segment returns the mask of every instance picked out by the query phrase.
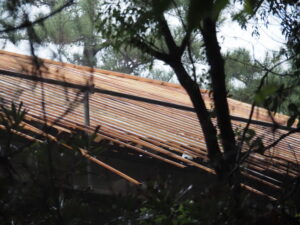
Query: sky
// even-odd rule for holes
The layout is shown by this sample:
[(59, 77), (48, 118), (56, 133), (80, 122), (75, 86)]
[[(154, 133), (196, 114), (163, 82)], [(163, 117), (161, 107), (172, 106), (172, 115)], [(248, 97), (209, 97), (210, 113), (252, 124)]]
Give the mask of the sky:
[[(225, 24), (221, 26), (218, 38), (222, 51), (223, 52), (241, 47), (248, 49), (256, 58), (263, 58), (267, 51), (277, 51), (284, 43), (284, 37), (281, 33), (280, 29), (279, 24), (275, 24), (269, 25), (269, 28), (261, 27), (260, 30), (261, 31), (259, 37), (255, 37), (251, 35), (251, 28), (248, 28), (248, 30), (242, 30), (238, 24), (234, 22), (225, 22)], [(22, 41), (17, 46), (11, 43), (7, 43), (3, 50), (5, 50), (23, 54), (30, 54), (29, 46), (26, 41)], [(52, 56), (51, 52), (55, 50), (55, 46), (50, 45), (45, 49), (44, 47), (38, 51), (38, 56), (45, 58), (51, 58)]]
[(275, 18), (271, 18), (270, 24), (266, 27), (261, 23), (259, 29), (260, 32), (259, 36), (253, 36), (252, 33), (254, 29), (251, 24), (248, 26), (247, 30), (242, 29), (237, 22), (233, 22), (229, 20), (225, 21), (225, 23), (221, 26), (220, 31), (218, 37), (222, 51), (225, 52), (229, 50), (241, 47), (248, 49), (250, 51), (254, 58), (259, 59), (263, 59), (267, 52), (277, 51), (285, 44), (285, 39), (281, 32), (279, 22)]

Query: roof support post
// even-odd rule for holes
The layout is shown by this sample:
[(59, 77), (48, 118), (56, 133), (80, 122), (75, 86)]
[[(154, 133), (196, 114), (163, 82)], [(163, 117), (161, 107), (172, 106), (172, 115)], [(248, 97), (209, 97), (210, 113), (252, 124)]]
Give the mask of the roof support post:
[(89, 103), (89, 97), (90, 93), (89, 92), (91, 91), (87, 90), (84, 93), (84, 97), (83, 101), (84, 105), (84, 125), (87, 127), (91, 126), (90, 125), (90, 114), (89, 110), (90, 112)]
[[(86, 90), (84, 90), (83, 104), (84, 110), (84, 125), (88, 128), (90, 125), (90, 113), (89, 98), (90, 94), (94, 93), (93, 92), (94, 86), (88, 86)], [(91, 167), (91, 163), (89, 159), (87, 159), (87, 165), (86, 169), (87, 173), (87, 184), (88, 188), (93, 189), (92, 178), (91, 174), (92, 172)], [(89, 152), (90, 143), (90, 139), (88, 142), (88, 146), (86, 146), (86, 148)], [(86, 134), (86, 136), (89, 140), (89, 134), (87, 129)]]

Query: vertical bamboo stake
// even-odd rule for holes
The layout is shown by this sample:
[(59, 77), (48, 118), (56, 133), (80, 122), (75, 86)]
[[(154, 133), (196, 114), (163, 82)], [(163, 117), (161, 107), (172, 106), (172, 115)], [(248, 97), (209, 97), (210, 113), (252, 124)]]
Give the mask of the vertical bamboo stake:
[[(84, 97), (83, 101), (84, 107), (84, 123), (87, 128), (90, 126), (90, 111), (89, 102), (90, 88), (87, 88), (84, 92)], [(90, 189), (92, 189), (92, 185), (91, 168), (91, 163), (89, 159), (87, 159), (87, 184)], [(86, 146), (86, 149), (89, 150), (90, 144), (88, 140), (88, 146)], [(86, 133), (87, 137), (89, 140), (89, 135), (87, 130)]]
[(87, 89), (86, 91), (85, 89), (83, 102), (84, 104), (84, 118), (85, 126), (89, 127), (90, 125), (90, 114), (89, 109), (90, 111), (89, 106), (89, 89)]

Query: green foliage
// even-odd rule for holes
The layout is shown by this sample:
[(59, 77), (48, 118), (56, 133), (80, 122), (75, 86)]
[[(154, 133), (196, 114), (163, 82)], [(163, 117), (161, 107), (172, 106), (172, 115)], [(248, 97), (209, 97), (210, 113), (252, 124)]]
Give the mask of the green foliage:
[[(247, 146), (243, 146), (243, 149), (240, 150), (244, 153), (241, 156), (241, 158), (243, 158), (242, 156), (244, 156), (252, 152), (261, 153), (259, 154), (264, 154), (264, 145), (262, 139), (263, 137), (256, 134), (255, 130), (249, 128), (245, 131), (245, 127), (244, 129), (236, 129), (235, 132), (238, 143), (240, 144), (242, 143), (246, 145)], [(244, 131), (245, 133), (245, 135), (244, 136)]]
[(18, 152), (18, 144), (19, 146), (21, 140), (17, 134), (15, 133), (20, 132), (22, 132), (23, 127), (21, 123), (23, 120), (26, 113), (26, 112), (22, 107), (22, 103), (21, 103), (17, 106), (13, 103), (12, 103), (10, 108), (7, 108), (2, 105), (0, 107), (0, 123), (1, 127), (0, 132), (0, 155), (6, 165), (7, 163), (8, 174), (12, 175), (13, 172), (14, 174), (14, 170), (11, 166), (9, 162), (9, 157), (14, 154)]
[(148, 77), (154, 79), (160, 80), (161, 81), (170, 82), (170, 81), (174, 76), (174, 72), (172, 71), (168, 71), (157, 69), (153, 69)]
[[(100, 8), (102, 3), (93, 0), (85, 1), (81, 0), (76, 4), (61, 13), (50, 18), (42, 24), (35, 26), (35, 31), (44, 44), (52, 43), (58, 46), (58, 50), (57, 55), (53, 55), (61, 60), (64, 56), (69, 62), (93, 67), (96, 66), (106, 69), (132, 74), (140, 74), (153, 64), (153, 58), (146, 55), (142, 52), (136, 49), (129, 48), (121, 44), (117, 46), (113, 44), (112, 40), (103, 38), (102, 35), (105, 31), (100, 22), (97, 13)], [(49, 5), (50, 8), (55, 8), (56, 6), (62, 4), (58, 0), (55, 4), (48, 0), (43, 3), (45, 5)], [(78, 49), (82, 49), (82, 53), (73, 53), (69, 50), (76, 46)]]
[[(80, 1), (62, 12), (50, 18), (42, 24), (35, 26), (35, 30), (38, 35), (43, 41), (45, 43), (52, 43), (58, 46), (60, 57), (64, 56), (70, 61), (74, 63), (90, 66), (95, 66), (97, 63), (95, 56), (103, 47), (103, 41), (95, 29), (95, 23), (96, 17), (95, 13), (97, 9), (97, 2), (92, 0)], [(83, 51), (81, 55), (71, 55), (69, 48), (73, 46), (82, 47)], [(46, 1), (43, 5), (48, 5), (50, 9), (53, 9), (60, 5), (62, 1), (57, 1), (53, 4), (52, 1)]]
[[(156, 8), (154, 2), (150, 1), (122, 1), (119, 0), (115, 1), (105, 1), (99, 12), (102, 18), (98, 25), (98, 29), (102, 32), (107, 39), (111, 39), (113, 46), (119, 47), (125, 44), (130, 45), (135, 45), (134, 41), (135, 37), (140, 38), (146, 38), (146, 40), (153, 44), (156, 42), (156, 38), (160, 39), (159, 30), (158, 24), (155, 19), (158, 12), (162, 12), (158, 10), (154, 12)], [(126, 7), (122, 7), (120, 6), (126, 3)]]
[(270, 84), (265, 86), (257, 93), (256, 94), (255, 99), (254, 99), (257, 104), (260, 105), (269, 97), (273, 95), (276, 91), (278, 87), (277, 86), (273, 84)]
[(137, 221), (139, 221), (138, 224), (145, 225), (150, 224), (173, 225), (177, 225), (198, 224), (197, 216), (198, 212), (197, 213), (196, 205), (193, 200), (182, 198), (182, 191), (177, 193), (172, 193), (171, 188), (168, 184), (168, 182), (164, 182), (154, 181), (153, 184), (148, 184), (146, 188), (143, 192), (142, 198), (145, 200), (142, 202), (142, 206), (137, 212), (138, 216)]
[[(80, 202), (86, 202), (90, 193), (85, 193), (81, 195), (76, 195), (76, 191), (72, 189), (72, 178), (76, 173), (75, 171), (79, 170), (86, 171), (80, 167), (86, 165), (84, 160), (75, 151), (67, 150), (57, 144), (46, 139), (42, 142), (36, 141), (30, 141), (20, 136), (18, 132), (24, 132), (22, 124), (26, 115), (26, 111), (22, 108), (22, 103), (18, 106), (12, 104), (10, 108), (1, 104), (0, 117), (0, 221), (4, 224), (63, 224), (62, 220), (71, 222), (67, 224), (89, 224), (88, 215), (75, 218), (70, 214), (70, 210), (77, 209), (82, 212), (86, 211), (87, 204), (80, 204)], [(40, 141), (42, 137), (37, 137)], [(94, 215), (93, 219), (98, 219)]]
[[(282, 60), (282, 54), (275, 55), (271, 56), (267, 55), (263, 62), (253, 61), (248, 51), (244, 49), (238, 49), (225, 54), (225, 69), (227, 77), (227, 85), (230, 97), (252, 104), (254, 102), (259, 106), (269, 109), (271, 111), (292, 115), (293, 114), (288, 108), (289, 104), (299, 105), (299, 97), (298, 77), (293, 75), (290, 67), (284, 70), (280, 65), (268, 72), (267, 77), (261, 89), (257, 92), (257, 89), (260, 85), (262, 78), (270, 68)], [(240, 82), (236, 86), (236, 81)]]
[[(135, 224), (145, 225), (149, 224), (176, 225), (205, 224), (209, 225), (228, 224), (258, 224), (262, 216), (268, 220), (276, 216), (278, 223), (287, 224), (280, 216), (280, 212), (273, 209), (272, 205), (266, 209), (264, 200), (257, 199), (246, 192), (234, 190), (229, 186), (218, 183), (214, 185), (208, 184), (194, 191), (191, 184), (184, 188), (174, 185), (176, 180), (163, 181), (158, 179), (146, 184), (139, 190), (125, 196), (105, 196), (85, 190), (77, 190), (72, 187), (72, 177), (78, 173), (84, 174), (84, 160), (74, 151), (66, 150), (56, 143), (46, 140), (40, 143), (32, 143), (21, 151), (26, 140), (13, 138), (8, 146), (14, 145), (17, 150), (17, 154), (4, 154), (4, 145), (0, 142), (1, 163), (0, 170), (0, 220), (5, 224), (13, 223), (17, 225), (26, 224), (72, 224), (76, 225), (95, 224)], [(17, 130), (23, 128), (16, 126), (23, 120), (26, 113), (22, 109), (22, 105), (17, 106), (13, 105), (9, 108), (1, 107), (1, 124), (7, 124)], [(66, 143), (72, 142), (75, 148), (88, 146), (94, 139), (97, 131), (88, 138), (85, 134), (75, 133)], [(284, 206), (287, 211), (296, 218), (299, 212), (294, 202), (288, 201)], [(256, 133), (252, 130), (248, 130), (245, 140), (250, 145), (256, 146)], [(290, 109), (296, 112), (296, 107), (291, 105)], [(90, 144), (91, 149), (96, 153), (96, 149)], [(7, 135), (15, 135), (9, 131)], [(1, 132), (1, 142), (3, 136)]]
[(239, 48), (227, 53), (224, 56), (225, 61), (225, 65), (226, 77), (228, 85), (231, 85), (230, 82), (233, 79), (237, 79), (242, 82), (243, 82), (244, 85), (249, 85), (251, 81), (257, 77), (257, 73), (261, 72), (261, 71), (257, 63), (255, 63), (250, 55), (250, 53), (247, 49)]
[(121, 72), (129, 74), (140, 75), (144, 73), (149, 70), (149, 69), (152, 65), (153, 61), (153, 57), (151, 57), (147, 55), (136, 49), (133, 49), (129, 47), (122, 47), (121, 45), (121, 47), (117, 49), (112, 47), (108, 47), (104, 49), (104, 50), (99, 53), (101, 53), (99, 57), (100, 59), (100, 67), (103, 69)]
[[(227, 87), (229, 91), (230, 96), (236, 99), (240, 100), (244, 102), (252, 103), (253, 99), (254, 93), (259, 84), (261, 77), (261, 71), (256, 63), (252, 59), (249, 52), (245, 49), (240, 48), (227, 53), (224, 57), (225, 59), (225, 68)], [(238, 81), (238, 85), (234, 83)]]
[[(230, 224), (234, 225), (243, 224), (248, 225), (261, 224), (265, 221), (269, 221), (271, 225), (284, 224), (296, 224), (296, 220), (287, 217), (278, 210), (270, 203), (264, 199), (256, 197), (241, 190), (232, 190), (229, 186), (220, 184), (210, 185), (196, 190), (197, 194), (195, 195), (191, 193), (191, 185), (186, 189), (174, 191), (168, 184), (169, 181), (162, 182), (159, 178), (153, 182), (147, 183), (145, 188), (139, 191), (132, 196), (127, 198), (127, 201), (133, 197), (136, 200), (133, 207), (125, 207), (122, 215), (111, 221), (107, 224), (116, 225), (122, 224), (147, 225), (154, 224), (169, 225), (202, 224), (209, 225)], [(288, 209), (294, 210), (295, 203), (288, 206), (288, 203), (284, 206)]]

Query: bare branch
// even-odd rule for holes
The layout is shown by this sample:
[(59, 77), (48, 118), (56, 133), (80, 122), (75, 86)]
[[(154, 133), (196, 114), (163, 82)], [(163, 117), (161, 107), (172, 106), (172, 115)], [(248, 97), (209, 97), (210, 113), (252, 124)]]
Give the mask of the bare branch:
[(280, 142), (284, 139), (292, 134), (299, 132), (300, 132), (300, 127), (299, 127), (297, 128), (296, 128), (282, 135), (275, 141), (271, 144), (264, 148), (266, 149), (263, 150), (267, 150), (273, 147), (274, 147)]

